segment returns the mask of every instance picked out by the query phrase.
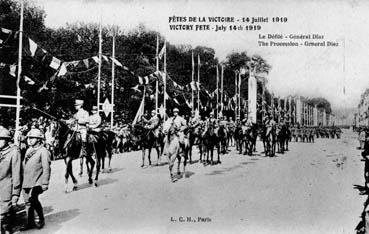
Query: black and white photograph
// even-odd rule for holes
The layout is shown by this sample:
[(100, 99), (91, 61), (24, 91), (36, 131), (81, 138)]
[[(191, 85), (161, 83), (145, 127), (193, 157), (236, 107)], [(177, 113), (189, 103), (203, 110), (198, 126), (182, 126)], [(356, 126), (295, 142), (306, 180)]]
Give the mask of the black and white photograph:
[(369, 2), (364, 0), (259, 0), (155, 0), (0, 0), (0, 214), (1, 234), (21, 233), (32, 234), (113, 234), (117, 233), (152, 234), (203, 233), (266, 234), (369, 234)]

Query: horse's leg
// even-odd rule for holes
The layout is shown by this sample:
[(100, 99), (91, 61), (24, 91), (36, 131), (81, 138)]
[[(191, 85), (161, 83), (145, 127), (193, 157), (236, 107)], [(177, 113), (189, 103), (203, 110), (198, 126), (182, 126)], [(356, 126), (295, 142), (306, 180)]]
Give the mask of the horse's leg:
[(148, 152), (149, 167), (150, 165), (151, 167), (151, 153), (152, 147), (149, 147)]
[[(178, 175), (182, 174), (180, 172), (180, 165), (182, 156), (178, 155), (177, 158), (178, 162), (177, 167), (177, 175)], [(186, 159), (183, 160), (186, 161)]]
[(64, 160), (66, 166), (65, 173), (65, 191), (67, 194), (68, 190), (68, 186), (69, 170), (70, 158), (68, 157), (67, 156)]
[[(105, 152), (101, 151), (103, 152), (100, 152), (96, 153), (96, 173), (95, 177), (94, 186), (97, 187), (98, 185), (97, 183), (98, 179), (100, 170), (101, 162), (105, 160)], [(92, 175), (92, 169), (91, 171), (91, 177)]]
[(217, 159), (218, 157), (217, 163), (221, 164), (219, 163), (221, 163), (220, 158), (220, 149), (221, 151), (220, 146), (221, 145), (217, 144)]
[(157, 161), (156, 165), (158, 166), (161, 162), (161, 155), (159, 146), (157, 146), (155, 147), (157, 154)]
[(79, 176), (82, 177), (83, 173), (83, 157), (81, 157), (80, 160), (80, 169)]
[(145, 151), (146, 151), (144, 147), (142, 147), (142, 164), (141, 166), (143, 169), (144, 165), (145, 155)]

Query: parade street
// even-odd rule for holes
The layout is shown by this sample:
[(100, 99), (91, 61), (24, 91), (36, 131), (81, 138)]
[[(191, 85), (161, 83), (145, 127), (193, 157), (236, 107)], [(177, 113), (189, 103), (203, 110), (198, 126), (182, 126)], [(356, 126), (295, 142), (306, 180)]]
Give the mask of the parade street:
[[(259, 151), (252, 157), (240, 155), (234, 151), (222, 157), (222, 164), (205, 167), (201, 164), (195, 163), (187, 167), (187, 178), (180, 179), (175, 183), (171, 183), (168, 171), (168, 165), (140, 168), (141, 152), (133, 152), (115, 155), (113, 159), (113, 171), (102, 175), (99, 187), (95, 188), (88, 185), (86, 175), (79, 179), (79, 190), (64, 194), (64, 164), (61, 160), (52, 163), (52, 175), (50, 189), (41, 199), (45, 206), (46, 224), (43, 230), (35, 230), (28, 233), (190, 233), (336, 233), (352, 233), (358, 221), (364, 199), (353, 188), (353, 184), (363, 183), (363, 164), (360, 160), (356, 137), (351, 131), (345, 130), (341, 139), (318, 138), (315, 143), (290, 143), (290, 152), (271, 158), (260, 156)], [(262, 147), (258, 141), (258, 150)], [(76, 160), (74, 169), (78, 168)]]

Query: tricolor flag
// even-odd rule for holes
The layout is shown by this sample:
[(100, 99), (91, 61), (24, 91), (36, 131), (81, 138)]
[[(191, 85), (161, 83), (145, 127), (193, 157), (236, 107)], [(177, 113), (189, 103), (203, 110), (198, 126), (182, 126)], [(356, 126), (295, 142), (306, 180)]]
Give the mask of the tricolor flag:
[(144, 95), (143, 95), (141, 103), (134, 119), (132, 125), (135, 125), (141, 118), (144, 113), (144, 108), (145, 96), (145, 92)]
[(60, 67), (61, 61), (58, 59), (54, 57), (53, 56), (51, 62), (49, 66), (55, 70), (56, 70)]
[(109, 58), (114, 62), (112, 63), (116, 64), (118, 66), (123, 67), (123, 65), (116, 59), (112, 57)]
[(66, 66), (65, 63), (62, 63), (62, 64), (58, 73), (57, 76), (62, 76), (66, 74), (67, 72)]
[(29, 47), (31, 54), (31, 55), (33, 58), (37, 49), (37, 45), (34, 41), (29, 38)]

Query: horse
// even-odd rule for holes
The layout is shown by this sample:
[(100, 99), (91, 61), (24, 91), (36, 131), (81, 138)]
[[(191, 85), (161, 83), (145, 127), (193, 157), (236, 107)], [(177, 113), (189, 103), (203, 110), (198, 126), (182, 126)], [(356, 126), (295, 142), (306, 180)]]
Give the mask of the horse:
[(159, 147), (159, 136), (155, 136), (154, 129), (147, 129), (142, 123), (138, 123), (133, 126), (133, 133), (137, 138), (137, 142), (140, 146), (142, 151), (142, 162), (141, 166), (143, 169), (145, 162), (146, 148), (148, 151), (148, 158), (149, 164), (151, 167), (151, 152), (152, 148), (155, 148), (157, 153), (157, 161), (156, 165), (158, 165), (161, 160), (161, 153)]
[(177, 175), (180, 175), (180, 165), (183, 158), (183, 175), (187, 175), (185, 173), (187, 161), (189, 145), (189, 140), (187, 139), (181, 149), (179, 138), (176, 133), (174, 122), (170, 119), (168, 119), (164, 124), (163, 129), (164, 135), (165, 133), (165, 137), (164, 141), (165, 141), (164, 149), (163, 153), (168, 157), (170, 177), (171, 181), (175, 183), (176, 179), (174, 176), (172, 170), (176, 159), (178, 161), (177, 170)]
[(274, 126), (268, 126), (270, 127), (265, 127), (266, 130), (265, 135), (265, 148), (264, 153), (265, 151), (265, 156), (269, 156), (272, 157), (275, 155), (276, 141), (276, 127)]
[(202, 141), (201, 132), (202, 124), (198, 125), (200, 126), (194, 127), (190, 126), (188, 129), (187, 133), (189, 141), (189, 148), (188, 152), (189, 160), (190, 164), (192, 164), (192, 147), (196, 144), (198, 145), (200, 153), (200, 163), (202, 158), (202, 154), (201, 139)]
[[(104, 130), (102, 131), (101, 131), (100, 135), (102, 138), (104, 142), (106, 155), (108, 160), (108, 171), (111, 172), (112, 170), (111, 163), (113, 152), (113, 144), (114, 140), (116, 137), (116, 133), (110, 130)], [(105, 158), (103, 158), (101, 163), (101, 167), (103, 174), (105, 170)]]
[[(105, 143), (103, 139), (99, 136), (95, 136), (95, 142), (88, 140), (86, 143), (86, 153), (82, 154), (82, 142), (81, 138), (80, 133), (75, 130), (73, 130), (66, 124), (60, 120), (57, 135), (59, 142), (60, 153), (64, 161), (66, 166), (65, 179), (65, 192), (68, 192), (68, 180), (70, 175), (73, 183), (73, 190), (77, 190), (77, 181), (73, 174), (72, 161), (75, 159), (85, 157), (88, 173), (88, 183), (90, 184), (94, 183), (94, 187), (98, 187), (98, 180), (100, 169), (101, 161), (105, 158), (106, 154)], [(96, 173), (93, 183), (92, 176), (92, 175), (95, 164), (96, 164)], [(95, 162), (92, 156), (92, 152), (94, 152), (96, 156), (97, 162)]]
[[(206, 151), (206, 164), (212, 163), (210, 164), (212, 165), (214, 164), (213, 155), (214, 151), (214, 147), (218, 148), (217, 149), (217, 154), (218, 158), (217, 163), (221, 163), (220, 158), (220, 154), (219, 139), (216, 132), (215, 126), (214, 126), (211, 124), (209, 124), (209, 125), (205, 131), (204, 138), (204, 144)], [(209, 161), (209, 155), (210, 153), (210, 157), (211, 161)]]
[(220, 125), (218, 129), (217, 134), (220, 150), (221, 153), (226, 154), (228, 150), (228, 143), (227, 141), (228, 137), (228, 133), (226, 127), (224, 125)]
[(285, 142), (288, 141), (288, 134), (286, 126), (283, 124), (279, 126), (276, 129), (277, 142), (278, 152), (283, 154), (285, 150)]
[(256, 142), (258, 133), (258, 129), (257, 125), (253, 124), (252, 126), (244, 127), (242, 127), (242, 141), (240, 145), (241, 149), (240, 148), (240, 153), (242, 153), (242, 145), (245, 145), (245, 148), (244, 155), (248, 154), (250, 156), (252, 155), (255, 150), (256, 152)]

